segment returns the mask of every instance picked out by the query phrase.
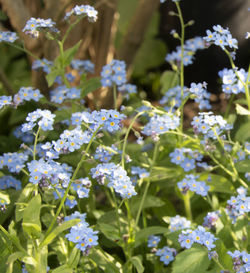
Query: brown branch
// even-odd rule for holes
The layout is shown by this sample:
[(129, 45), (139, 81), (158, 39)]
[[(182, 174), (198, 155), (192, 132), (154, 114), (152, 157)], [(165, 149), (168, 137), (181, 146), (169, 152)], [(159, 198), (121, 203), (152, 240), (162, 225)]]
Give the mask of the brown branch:
[(125, 61), (127, 65), (128, 69), (132, 64), (136, 54), (143, 41), (147, 28), (154, 13), (157, 9), (160, 3), (160, 0), (140, 0), (137, 7), (134, 15), (132, 19), (129, 24), (127, 31), (123, 39), (120, 49), (118, 53), (118, 58)]

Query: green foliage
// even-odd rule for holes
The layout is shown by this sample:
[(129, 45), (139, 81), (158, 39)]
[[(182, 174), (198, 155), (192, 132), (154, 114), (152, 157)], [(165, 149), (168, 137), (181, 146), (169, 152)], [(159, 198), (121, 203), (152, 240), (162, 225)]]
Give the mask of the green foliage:
[(173, 263), (173, 273), (198, 273), (205, 272), (208, 267), (210, 262), (207, 255), (207, 251), (204, 247), (200, 246), (194, 246), (190, 249), (184, 250), (184, 251), (177, 255), (175, 260)]

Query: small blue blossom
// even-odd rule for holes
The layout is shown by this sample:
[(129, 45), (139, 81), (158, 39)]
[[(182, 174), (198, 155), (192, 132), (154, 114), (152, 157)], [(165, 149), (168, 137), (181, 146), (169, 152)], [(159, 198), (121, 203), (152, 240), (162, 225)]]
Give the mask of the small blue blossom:
[(25, 132), (33, 130), (33, 128), (37, 125), (41, 127), (43, 131), (51, 130), (53, 129), (52, 124), (53, 126), (55, 115), (50, 112), (49, 110), (44, 110), (38, 109), (33, 112), (29, 113), (26, 119), (27, 123), (24, 123), (22, 126), (22, 131)]
[(41, 69), (47, 74), (49, 74), (51, 72), (51, 68), (53, 64), (53, 62), (46, 59), (46, 58), (42, 58), (44, 59), (38, 60), (33, 61), (32, 65), (32, 69), (37, 71), (37, 70)]
[(124, 61), (116, 60), (112, 60), (111, 62), (103, 67), (101, 73), (102, 78), (101, 81), (102, 86), (107, 87), (107, 86), (111, 86), (114, 84), (118, 85), (118, 86), (122, 85), (126, 83), (126, 65)]
[(54, 27), (55, 24), (56, 23), (51, 20), (53, 19), (45, 19), (37, 18), (37, 19), (32, 17), (27, 21), (25, 27), (24, 25), (23, 32), (24, 32), (34, 38), (38, 38), (39, 36), (39, 32), (43, 29), (48, 31), (57, 32), (59, 31)]
[(203, 134), (204, 138), (206, 139), (210, 138), (215, 139), (217, 139), (217, 137), (222, 137), (223, 131), (226, 131), (232, 129), (232, 125), (227, 124), (226, 120), (224, 120), (222, 116), (217, 115), (213, 115), (213, 113), (211, 112), (203, 112), (199, 113), (199, 116), (195, 116), (192, 121), (191, 124), (193, 127), (195, 132)]
[(14, 95), (13, 101), (15, 106), (17, 106), (25, 101), (29, 101), (33, 100), (37, 102), (42, 98), (44, 97), (40, 92), (38, 89), (34, 89), (31, 87), (21, 87), (17, 94)]
[(11, 187), (17, 189), (15, 190), (20, 190), (21, 188), (21, 182), (12, 176), (8, 175), (6, 176), (2, 176), (0, 179), (0, 189), (5, 190), (3, 189), (7, 189)]
[(86, 219), (86, 214), (81, 214), (78, 212), (76, 212), (70, 216), (65, 217), (65, 221), (68, 221), (72, 219), (80, 219), (80, 222), (76, 225), (72, 227), (71, 226), (70, 232), (65, 237), (70, 241), (76, 244), (76, 247), (86, 254), (87, 255), (88, 254), (91, 247), (98, 245), (97, 239), (98, 241), (97, 231), (92, 231), (94, 230), (88, 226), (90, 225), (86, 222), (85, 217)]
[(169, 131), (169, 130), (173, 130), (177, 128), (179, 125), (180, 120), (179, 117), (169, 113), (161, 116), (159, 115), (154, 115), (154, 116), (150, 118), (149, 122), (145, 125), (142, 131), (142, 133), (148, 136), (156, 135), (160, 135), (165, 133)]
[(207, 186), (205, 182), (201, 181), (197, 181), (198, 176), (195, 176), (191, 174), (190, 175), (186, 175), (184, 179), (181, 181), (177, 183), (178, 187), (184, 195), (188, 190), (195, 192), (197, 195), (206, 196), (208, 192), (209, 188), (209, 186)]
[(177, 254), (176, 250), (174, 248), (170, 248), (166, 246), (161, 249), (158, 249), (155, 254), (155, 255), (160, 257), (160, 261), (161, 261), (165, 264), (163, 265), (168, 265), (170, 262), (174, 260), (174, 258)]
[(138, 175), (140, 179), (142, 179), (148, 177), (149, 177), (149, 172), (144, 168), (132, 166), (131, 169), (131, 174), (136, 175)]
[(199, 109), (211, 109), (211, 106), (209, 102), (210, 94), (207, 92), (206, 87), (206, 83), (201, 83), (195, 84), (197, 83), (191, 83), (191, 87), (189, 88), (189, 92), (195, 96), (195, 102), (198, 103), (199, 107)]
[(161, 241), (161, 237), (159, 236), (151, 235), (153, 236), (149, 236), (148, 239), (148, 247), (152, 248), (153, 246), (154, 248), (157, 247), (158, 243)]
[(122, 198), (131, 198), (132, 196), (137, 194), (132, 183), (131, 179), (127, 176), (127, 172), (120, 166), (113, 163), (104, 163), (102, 164), (98, 164), (97, 167), (91, 169), (91, 176), (97, 180), (100, 184), (104, 184), (105, 180), (106, 179), (107, 179), (109, 183), (107, 185), (108, 187), (112, 187), (117, 193), (121, 195)]
[(15, 32), (5, 31), (0, 31), (0, 42), (4, 42), (2, 41), (12, 43), (16, 41), (18, 38), (19, 40), (19, 38)]
[[(193, 63), (194, 57), (195, 52), (198, 50), (203, 49), (205, 48), (205, 44), (201, 37), (195, 37), (195, 38), (185, 41), (184, 47), (183, 58), (183, 62), (184, 66), (186, 66)], [(176, 51), (170, 53), (166, 56), (165, 60), (171, 64), (175, 64), (180, 65), (181, 61), (182, 54), (181, 51), (181, 46), (177, 46)]]
[(76, 5), (71, 11), (67, 12), (64, 18), (66, 20), (72, 15), (79, 16), (83, 15), (87, 16), (89, 21), (91, 22), (95, 22), (97, 19), (97, 14), (98, 14), (97, 10), (94, 9), (94, 7), (87, 5)]
[(203, 226), (211, 229), (215, 229), (216, 223), (216, 222), (219, 218), (219, 212), (217, 211), (213, 212), (208, 212), (208, 213), (204, 218), (203, 224), (202, 224)]
[(176, 217), (170, 217), (170, 221), (169, 228), (171, 232), (173, 232), (184, 229), (192, 227), (191, 226), (191, 222), (184, 217), (182, 217), (178, 215), (174, 216)]
[(12, 97), (11, 96), (7, 96), (3, 95), (5, 96), (0, 96), (0, 109), (6, 105), (11, 105), (12, 103)]
[(209, 232), (206, 231), (204, 227), (200, 226), (198, 226), (197, 229), (193, 230), (189, 229), (187, 230), (183, 230), (181, 234), (179, 236), (178, 240), (181, 246), (181, 247), (186, 248), (188, 249), (192, 247), (193, 243), (197, 243), (201, 245), (203, 245), (208, 248), (208, 250), (215, 248), (214, 242), (218, 239), (214, 237), (214, 235)]
[(78, 60), (74, 59), (76, 60), (72, 60), (71, 65), (72, 68), (78, 71), (80, 75), (84, 74), (85, 73), (94, 73), (95, 66), (94, 65), (90, 60)]
[(228, 28), (225, 29), (219, 25), (215, 26), (213, 26), (214, 33), (209, 30), (206, 31), (207, 36), (203, 37), (206, 42), (220, 46), (223, 50), (227, 47), (231, 48), (236, 49), (238, 48), (238, 44), (237, 40), (233, 38)]

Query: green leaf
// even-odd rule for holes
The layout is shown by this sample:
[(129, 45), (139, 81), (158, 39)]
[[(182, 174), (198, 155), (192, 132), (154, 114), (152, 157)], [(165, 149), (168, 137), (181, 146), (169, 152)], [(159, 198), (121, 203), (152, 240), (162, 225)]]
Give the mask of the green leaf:
[(139, 246), (141, 243), (148, 239), (148, 236), (156, 234), (163, 234), (169, 231), (168, 228), (160, 226), (153, 226), (149, 227), (142, 229), (137, 232), (136, 231), (135, 240), (135, 247)]
[(97, 267), (102, 269), (104, 272), (111, 273), (119, 273), (122, 271), (120, 270), (122, 266), (121, 265), (114, 257), (110, 255), (106, 252), (102, 250), (95, 248), (93, 252), (92, 250), (89, 255), (89, 258), (93, 260), (96, 264)]
[(22, 191), (17, 201), (16, 210), (16, 221), (20, 221), (23, 217), (24, 210), (24, 206), (20, 204), (22, 203), (25, 203), (29, 201), (31, 197), (31, 196), (35, 189), (35, 185), (31, 183), (28, 183)]
[(106, 237), (112, 241), (116, 241), (120, 239), (118, 230), (116, 226), (110, 224), (98, 222), (98, 228)]
[(88, 94), (96, 90), (102, 86), (100, 80), (102, 78), (98, 77), (93, 77), (95, 78), (92, 78), (88, 80), (82, 84), (81, 83), (80, 87), (82, 90), (81, 97), (83, 97), (83, 98)]
[(185, 250), (176, 256), (176, 258), (172, 266), (173, 270), (172, 273), (198, 273), (205, 272), (208, 267), (210, 262), (208, 258), (208, 252), (204, 247), (200, 246), (195, 246), (191, 248), (186, 250)]
[(59, 267), (53, 270), (52, 269), (52, 273), (72, 273), (74, 272), (73, 269), (68, 267), (68, 265), (63, 265)]
[[(232, 194), (234, 193), (234, 187), (230, 181), (224, 177), (219, 175), (204, 173), (200, 175), (199, 179), (206, 182), (206, 184), (210, 186), (210, 191), (215, 192), (229, 193)], [(209, 180), (208, 178), (209, 176)]]
[(0, 193), (0, 203), (2, 199), (4, 201), (2, 202), (9, 204), (10, 202), (9, 195), (5, 193), (4, 194), (1, 190)]
[[(143, 209), (153, 207), (160, 207), (164, 205), (165, 203), (158, 197), (150, 195), (147, 195), (145, 199), (145, 201), (143, 205)], [(137, 212), (140, 204), (141, 202), (141, 197), (139, 196), (135, 196), (131, 201), (131, 211), (133, 214)]]
[(36, 267), (37, 263), (37, 262), (33, 257), (29, 256), (26, 256), (22, 258), (22, 261), (25, 263), (33, 266)]
[[(77, 44), (70, 48), (64, 51), (63, 56), (63, 62), (65, 67), (69, 65), (70, 65), (70, 64), (78, 50), (82, 42), (82, 40), (80, 40)], [(58, 58), (61, 57), (60, 55)]]
[(61, 75), (64, 74), (64, 70), (63, 69), (53, 68), (52, 68), (50, 73), (46, 75), (46, 79), (48, 84), (48, 87), (51, 87), (55, 81), (56, 77)]
[(80, 222), (80, 219), (74, 219), (67, 221), (63, 222), (60, 226), (58, 226), (53, 230), (52, 231), (41, 243), (39, 247), (41, 248), (45, 246), (46, 245), (50, 244), (59, 234), (75, 225)]
[(179, 176), (181, 174), (179, 169), (175, 167), (176, 168), (170, 168), (159, 166), (154, 166), (150, 176), (150, 181), (153, 182), (157, 182), (157, 181), (171, 178), (175, 178)]
[(233, 270), (233, 262), (231, 257), (227, 253), (228, 249), (225, 246), (222, 240), (217, 240), (216, 243), (216, 250), (218, 254), (218, 258), (220, 262), (225, 268), (229, 270)]
[(241, 106), (242, 105), (236, 104), (236, 111), (238, 115), (250, 115), (250, 111)]
[(178, 73), (173, 71), (167, 70), (162, 75), (160, 80), (161, 88), (161, 93), (164, 94), (170, 89), (178, 85), (179, 83), (179, 78)]
[(247, 160), (240, 161), (235, 163), (235, 166), (238, 172), (244, 172), (242, 173), (249, 172), (250, 170), (250, 161), (249, 159)]
[(142, 257), (140, 256), (135, 256), (130, 259), (130, 260), (132, 264), (133, 264), (136, 269), (138, 273), (143, 273), (144, 271), (144, 266), (142, 264)]
[(41, 203), (41, 197), (38, 193), (35, 197), (33, 197), (24, 210), (23, 216), (23, 220), (22, 225), (24, 230), (30, 237), (34, 237), (36, 238), (40, 237), (41, 231), (40, 215)]
[(70, 268), (75, 268), (78, 264), (80, 257), (80, 250), (75, 247), (74, 247), (72, 251), (71, 252), (70, 256), (67, 263)]
[(250, 129), (249, 131), (250, 126), (250, 122), (247, 122), (240, 126), (240, 127), (237, 131), (235, 135), (235, 140), (242, 142), (246, 141), (249, 137), (250, 139)]

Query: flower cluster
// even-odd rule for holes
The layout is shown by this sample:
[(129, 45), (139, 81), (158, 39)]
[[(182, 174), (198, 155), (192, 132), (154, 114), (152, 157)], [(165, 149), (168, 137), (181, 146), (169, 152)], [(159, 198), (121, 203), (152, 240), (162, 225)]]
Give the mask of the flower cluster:
[(244, 251), (240, 252), (239, 250), (235, 250), (234, 252), (229, 251), (227, 252), (233, 259), (233, 266), (234, 270), (238, 273), (250, 272), (250, 254)]
[(112, 133), (120, 129), (121, 127), (121, 122), (126, 116), (122, 114), (115, 110), (110, 109), (112, 110), (101, 109), (100, 111), (96, 111), (96, 110), (91, 113), (87, 112), (78, 112), (73, 114), (72, 119), (72, 123), (75, 125), (79, 125), (83, 123), (88, 124), (90, 129), (93, 131), (97, 130), (97, 128), (101, 128), (101, 126), (103, 130), (106, 130)]
[(28, 101), (33, 100), (37, 102), (43, 97), (43, 96), (38, 89), (34, 89), (31, 87), (21, 87), (17, 94), (15, 94), (13, 100), (15, 105), (17, 106), (25, 101)]
[(65, 236), (68, 240), (76, 244), (76, 247), (86, 254), (88, 254), (91, 247), (98, 245), (97, 239), (98, 241), (97, 231), (93, 231), (93, 229), (89, 227), (89, 225), (86, 221), (86, 214), (81, 214), (78, 212), (76, 212), (70, 216), (65, 217), (65, 221), (68, 221), (74, 219), (80, 219), (80, 222), (76, 225), (72, 227), (71, 226), (70, 233)]
[(95, 22), (97, 19), (97, 14), (98, 14), (97, 10), (94, 9), (94, 7), (87, 5), (76, 5), (71, 11), (67, 12), (64, 18), (66, 21), (71, 15), (75, 15), (78, 16), (83, 15), (87, 16), (89, 21), (91, 22)]
[(92, 183), (88, 177), (84, 177), (86, 178), (80, 178), (74, 181), (71, 185), (74, 191), (76, 191), (78, 198), (87, 198), (89, 195), (89, 189)]
[(206, 196), (208, 192), (209, 188), (204, 181), (197, 181), (198, 178), (199, 177), (191, 174), (190, 175), (186, 175), (184, 179), (181, 181), (177, 183), (178, 187), (183, 194), (184, 194), (189, 190), (196, 193), (197, 194), (202, 196)]
[(123, 95), (124, 95), (126, 99), (129, 99), (129, 95), (137, 93), (137, 89), (136, 85), (130, 84), (124, 84), (120, 86), (119, 85), (118, 89), (122, 94)]
[(51, 147), (53, 147), (54, 151), (59, 154), (63, 154), (71, 152), (73, 152), (78, 149), (84, 144), (86, 144), (90, 141), (92, 134), (91, 132), (87, 130), (83, 132), (80, 126), (77, 126), (75, 129), (71, 130), (64, 130), (64, 131), (60, 136), (58, 140), (54, 141), (52, 141), (52, 145), (48, 145), (47, 149), (48, 153), (45, 154), (48, 155), (52, 152), (52, 156), (53, 154)]
[[(205, 44), (202, 38), (200, 37), (195, 37), (195, 38), (188, 40), (185, 42), (183, 54), (183, 62), (184, 66), (186, 66), (192, 64), (194, 60), (194, 55), (197, 50), (203, 49), (205, 48)], [(180, 64), (182, 57), (181, 46), (178, 46), (174, 52), (167, 54), (165, 60), (170, 63), (175, 63), (178, 65)]]
[(98, 146), (95, 152), (94, 157), (96, 160), (100, 160), (102, 162), (106, 163), (110, 161), (115, 154), (119, 152), (116, 146), (114, 145), (113, 145), (109, 148), (102, 146)]
[(34, 111), (30, 113), (29, 113), (26, 119), (28, 122), (23, 124), (22, 127), (22, 131), (25, 132), (30, 131), (36, 126), (36, 122), (44, 131), (51, 130), (54, 128), (52, 126), (54, 122), (54, 117), (56, 116), (49, 111), (50, 110), (44, 110), (38, 109)]
[(34, 60), (32, 64), (32, 68), (33, 70), (37, 70), (42, 69), (45, 73), (49, 74), (51, 71), (51, 67), (53, 64), (53, 62), (48, 60), (45, 58), (44, 58), (40, 60)]
[(66, 99), (79, 99), (81, 95), (81, 90), (74, 87), (70, 88), (68, 88), (65, 86), (60, 86), (50, 92), (51, 100), (53, 102), (60, 104)]
[(247, 197), (246, 194), (246, 190), (242, 187), (241, 187), (237, 190), (239, 194), (235, 197), (236, 196), (232, 196), (227, 202), (226, 212), (232, 220), (233, 223), (235, 223), (238, 217), (247, 213), (250, 212), (250, 197)]
[(178, 165), (180, 165), (186, 172), (191, 170), (195, 169), (196, 165), (196, 162), (198, 166), (200, 162), (203, 158), (203, 156), (196, 150), (192, 150), (189, 148), (175, 148), (175, 150), (169, 154), (169, 155), (171, 159), (170, 161), (175, 164)]
[(219, 212), (217, 211), (213, 211), (215, 212), (208, 212), (208, 213), (204, 218), (203, 224), (202, 224), (203, 226), (214, 230), (216, 225), (216, 223), (219, 218)]
[(184, 217), (182, 217), (178, 215), (174, 216), (176, 217), (170, 217), (170, 221), (169, 228), (171, 232), (173, 232), (184, 229), (192, 227), (191, 226), (191, 222)]
[(131, 169), (131, 174), (136, 175), (141, 179), (148, 177), (149, 177), (149, 172), (144, 168), (132, 166)]
[(95, 66), (94, 65), (91, 61), (87, 60), (78, 60), (74, 59), (76, 60), (72, 60), (71, 65), (72, 68), (78, 71), (80, 75), (86, 73), (94, 73)]
[(158, 249), (155, 254), (155, 255), (160, 257), (160, 261), (161, 261), (166, 265), (167, 265), (172, 261), (173, 261), (175, 257), (177, 254), (176, 249), (167, 247), (168, 246), (163, 247), (162, 249)]
[(200, 109), (211, 109), (211, 106), (209, 102), (210, 95), (211, 94), (207, 92), (206, 87), (207, 84), (204, 82), (205, 83), (201, 83), (195, 84), (197, 83), (191, 83), (191, 87), (189, 88), (189, 92), (196, 97), (194, 99), (196, 103), (198, 103)]
[(11, 43), (15, 42), (18, 38), (17, 34), (15, 32), (5, 31), (0, 31), (0, 42), (7, 42)]
[(173, 130), (177, 128), (179, 125), (180, 121), (179, 117), (169, 113), (170, 114), (159, 115), (155, 114), (154, 116), (150, 118), (149, 122), (146, 124), (142, 131), (142, 133), (148, 136), (153, 136), (163, 134), (169, 131), (169, 130)]
[(207, 36), (203, 37), (205, 41), (219, 46), (224, 50), (226, 46), (227, 47), (236, 49), (238, 48), (238, 44), (237, 40), (233, 38), (228, 28), (226, 29), (225, 29), (219, 25), (213, 26), (213, 28), (214, 31), (212, 32), (209, 30), (206, 31)]
[(209, 250), (213, 249), (215, 247), (214, 243), (216, 239), (217, 240), (214, 235), (209, 232), (206, 231), (204, 227), (200, 226), (198, 226), (197, 229), (193, 230), (190, 229), (184, 230), (182, 232), (179, 236), (178, 240), (181, 245), (181, 247), (186, 248), (188, 249), (192, 247), (193, 243), (198, 243), (198, 244), (206, 246), (208, 249)]
[(243, 83), (245, 83), (247, 79), (247, 72), (243, 69), (238, 70), (237, 68), (233, 69), (229, 69), (225, 68), (223, 70), (219, 71), (219, 73), (218, 74), (222, 81), (222, 90), (225, 94), (229, 95), (234, 94), (244, 93), (245, 92)]
[(232, 129), (232, 125), (227, 124), (226, 120), (224, 120), (222, 116), (218, 115), (214, 115), (213, 112), (201, 112), (200, 111), (199, 116), (195, 116), (192, 121), (191, 124), (193, 127), (195, 132), (203, 134), (204, 138), (206, 139), (210, 138), (215, 139), (217, 139), (217, 137), (221, 136), (223, 132), (224, 131)]
[(24, 32), (29, 35), (30, 35), (35, 38), (38, 38), (39, 36), (39, 32), (44, 29), (44, 30), (48, 30), (54, 32), (58, 32), (58, 31), (54, 26), (56, 23), (51, 20), (53, 19), (45, 19), (37, 18), (37, 19), (32, 17), (27, 21), (25, 27), (24, 25), (23, 32)]
[(7, 167), (9, 171), (10, 172), (15, 173), (19, 173), (21, 169), (25, 167), (25, 163), (28, 159), (28, 155), (23, 153), (19, 153), (15, 152), (16, 153), (5, 153), (1, 156), (0, 157), (0, 168)]
[(118, 86), (122, 85), (126, 83), (126, 65), (124, 61), (114, 60), (111, 61), (111, 62), (103, 67), (101, 73), (101, 78), (102, 76), (101, 82), (102, 86), (107, 87), (107, 86), (111, 86), (114, 84)]
[(22, 140), (22, 142), (27, 143), (32, 143), (34, 140), (34, 135), (32, 133), (26, 132), (24, 133), (23, 131), (22, 133), (21, 126), (19, 126), (15, 128), (13, 132), (13, 135), (17, 138)]
[(104, 184), (106, 178), (109, 181), (108, 186), (114, 188), (114, 189), (117, 193), (121, 195), (122, 198), (129, 198), (137, 194), (135, 191), (134, 187), (130, 179), (127, 175), (127, 172), (120, 166), (113, 163), (105, 163), (101, 164), (98, 164), (97, 167), (91, 169), (91, 174), (93, 178), (97, 179), (97, 180), (100, 184)]
[[(174, 110), (181, 106), (181, 86), (178, 85), (166, 91), (166, 92), (159, 102), (162, 105), (164, 105), (164, 109), (166, 109), (166, 111), (170, 111), (172, 109)], [(188, 91), (187, 87), (184, 86), (183, 91), (183, 99), (185, 99), (188, 95)]]
[(34, 184), (42, 183), (40, 184), (43, 185), (47, 185), (47, 181), (50, 181), (51, 184), (56, 185), (60, 182), (62, 182), (63, 187), (67, 187), (68, 184), (70, 180), (71, 173), (71, 169), (70, 167), (69, 169), (67, 164), (61, 164), (52, 160), (47, 161), (42, 158), (38, 160), (33, 160), (27, 164), (30, 175), (29, 181)]
[(7, 189), (11, 187), (17, 189), (15, 190), (20, 190), (21, 188), (21, 182), (12, 176), (8, 175), (4, 176), (3, 175), (0, 179), (0, 189)]

